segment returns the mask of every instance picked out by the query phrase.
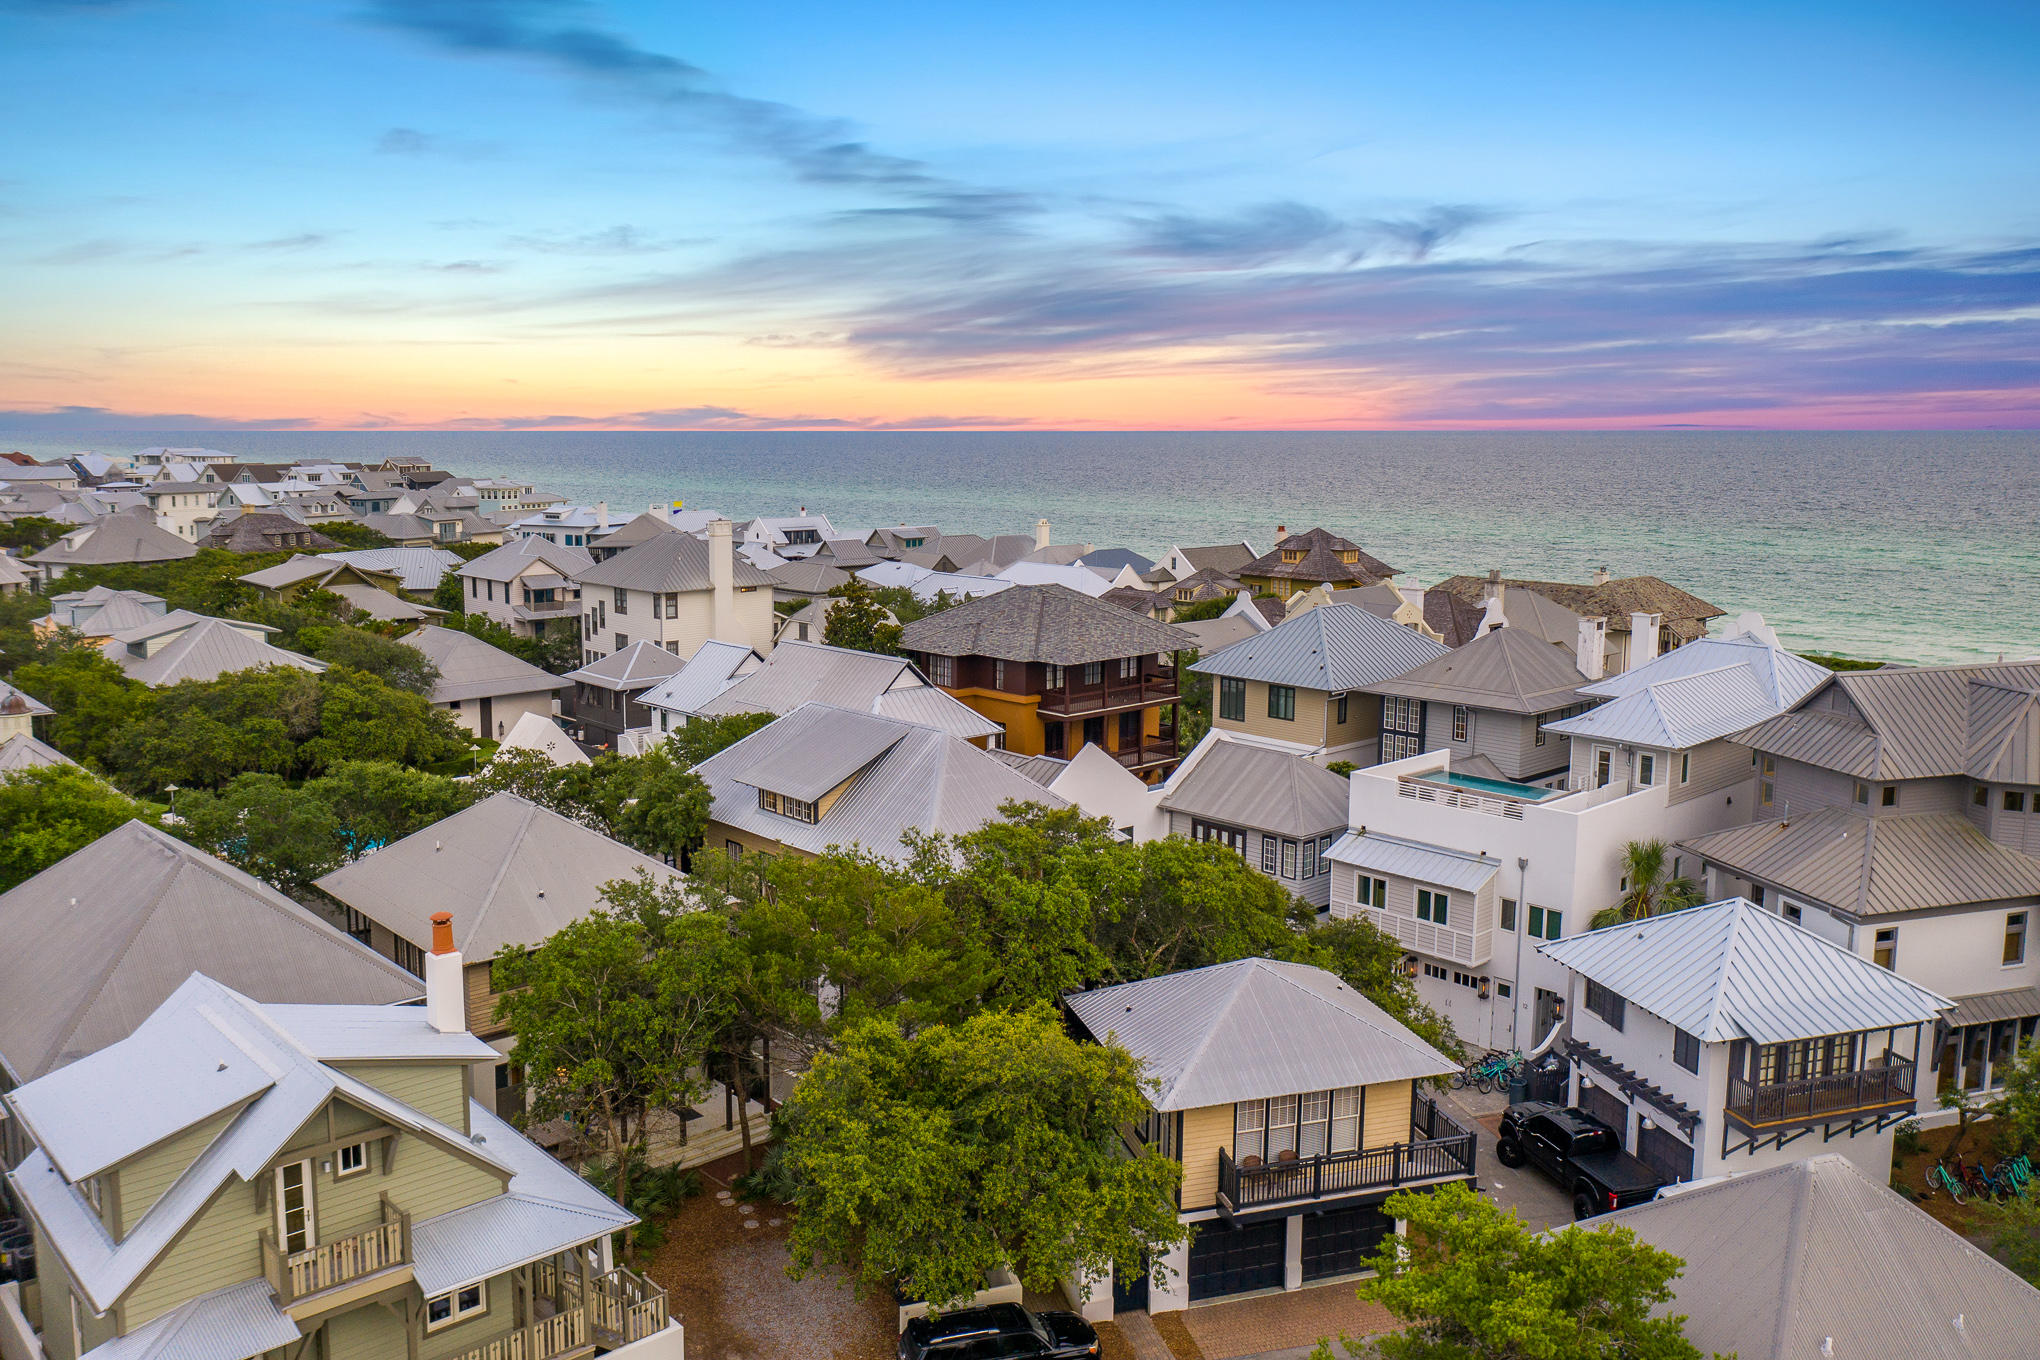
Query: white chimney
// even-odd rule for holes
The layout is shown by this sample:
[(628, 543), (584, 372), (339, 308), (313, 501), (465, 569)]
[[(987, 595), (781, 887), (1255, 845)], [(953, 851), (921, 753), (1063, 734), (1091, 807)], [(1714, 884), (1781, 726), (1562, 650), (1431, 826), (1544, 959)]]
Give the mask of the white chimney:
[(732, 642), (745, 641), (738, 633), (735, 612), (733, 522), (719, 517), (708, 525), (709, 573), (712, 597), (710, 638)]
[(598, 501), (596, 505), (597, 526), (598, 532), (606, 533), (610, 525), (609, 511), (606, 501)]
[(1495, 629), (1506, 626), (1506, 619), (1503, 610), (1501, 598), (1496, 594), (1486, 600), (1484, 607), (1484, 614), (1474, 636), (1476, 640), (1486, 635)]
[(1590, 681), (1597, 681), (1603, 678), (1605, 670), (1606, 619), (1601, 617), (1581, 618), (1579, 622), (1576, 662), (1577, 670)]
[(1658, 656), (1659, 630), (1662, 616), (1654, 613), (1633, 612), (1630, 617), (1630, 638), (1628, 668), (1633, 670)]
[(1610, 573), (1608, 568), (1604, 566), (1595, 570), (1593, 574), (1593, 585), (1598, 586), (1604, 585), (1610, 580)]
[(1036, 523), (1034, 534), (1034, 547), (1038, 550), (1047, 548), (1051, 544), (1050, 531), (1050, 521), (1045, 518), (1039, 518)]
[(425, 972), (427, 1020), (437, 1032), (448, 1034), (466, 1032), (463, 966), (463, 957), (454, 944), (451, 913), (439, 912), (431, 917), (433, 931), (432, 948), (426, 959)]
[(648, 513), (656, 515), (661, 512), (661, 506), (657, 500), (648, 502)]

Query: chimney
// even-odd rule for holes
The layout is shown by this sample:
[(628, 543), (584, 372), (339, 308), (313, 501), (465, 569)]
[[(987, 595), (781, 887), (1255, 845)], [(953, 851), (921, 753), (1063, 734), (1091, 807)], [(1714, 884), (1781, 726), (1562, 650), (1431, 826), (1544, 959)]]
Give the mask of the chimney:
[(648, 502), (648, 513), (656, 515), (661, 512), (661, 506), (657, 500)]
[(1036, 523), (1034, 533), (1034, 547), (1038, 550), (1047, 548), (1051, 544), (1050, 529), (1050, 521), (1045, 518), (1039, 518)]
[(1506, 626), (1506, 618), (1503, 612), (1501, 597), (1497, 594), (1488, 597), (1484, 606), (1484, 614), (1474, 636), (1476, 640), (1487, 635), (1491, 631)]
[(463, 967), (463, 957), (454, 944), (451, 913), (438, 911), (431, 918), (433, 930), (432, 949), (426, 960), (426, 1009), (428, 1021), (437, 1032), (448, 1034), (466, 1032)]
[(1593, 574), (1593, 584), (1598, 587), (1606, 584), (1610, 578), (1610, 573), (1608, 567), (1604, 566), (1595, 570)]
[(1278, 525), (1274, 535), (1274, 542), (1278, 546), (1288, 537), (1287, 530), (1285, 525)]
[(717, 640), (734, 642), (746, 640), (739, 635), (735, 614), (733, 522), (719, 517), (708, 525), (709, 575), (712, 594), (712, 604), (710, 637)]
[(1579, 623), (1576, 662), (1577, 670), (1590, 681), (1597, 681), (1603, 678), (1605, 670), (1606, 619), (1598, 617), (1581, 618)]
[(606, 533), (610, 526), (609, 510), (606, 501), (598, 501), (596, 505), (597, 527), (598, 532)]
[(1662, 616), (1654, 613), (1633, 612), (1630, 616), (1630, 636), (1628, 668), (1633, 670), (1658, 656), (1659, 631)]
[(1498, 606), (1504, 597), (1505, 589), (1502, 580), (1501, 569), (1491, 567), (1483, 593), (1483, 602), (1495, 602)]

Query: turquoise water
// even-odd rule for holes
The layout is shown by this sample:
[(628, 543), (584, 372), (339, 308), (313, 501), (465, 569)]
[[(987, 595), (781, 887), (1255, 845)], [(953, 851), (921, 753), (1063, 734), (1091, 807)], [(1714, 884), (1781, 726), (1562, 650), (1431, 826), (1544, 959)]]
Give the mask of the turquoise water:
[(1027, 532), (1046, 515), (1058, 540), (1128, 547), (1155, 557), (1172, 545), (1247, 539), (1266, 551), (1276, 525), (1326, 527), (1352, 538), (1423, 586), (1457, 572), (1582, 581), (1601, 565), (1618, 575), (1654, 573), (1732, 612), (1757, 609), (1797, 648), (1920, 663), (2040, 654), (2040, 433), (1832, 433), (1677, 431), (1630, 433), (697, 433), (123, 432), (116, 435), (0, 436), (0, 447), (47, 456), (89, 447), (113, 455), (154, 444), (202, 444), (255, 460), (313, 457), (365, 460), (406, 452), (466, 474), (501, 473), (622, 511), (676, 498), (741, 517), (809, 507), (850, 533), (913, 520), (960, 532)]
[(1509, 781), (1497, 780), (1453, 772), (1442, 775), (1434, 774), (1419, 776), (1429, 782), (1442, 783), (1480, 793), (1494, 794), (1534, 802), (1559, 795), (1560, 791)]

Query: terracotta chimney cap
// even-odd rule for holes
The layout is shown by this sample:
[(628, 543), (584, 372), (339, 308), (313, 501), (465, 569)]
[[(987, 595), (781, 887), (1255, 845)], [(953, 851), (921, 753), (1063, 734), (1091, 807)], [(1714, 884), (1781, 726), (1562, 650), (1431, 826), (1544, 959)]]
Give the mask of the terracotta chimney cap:
[(453, 935), (451, 913), (442, 911), (432, 915), (431, 919), (433, 935), (431, 953), (436, 954), (449, 954), (455, 952), (456, 948)]

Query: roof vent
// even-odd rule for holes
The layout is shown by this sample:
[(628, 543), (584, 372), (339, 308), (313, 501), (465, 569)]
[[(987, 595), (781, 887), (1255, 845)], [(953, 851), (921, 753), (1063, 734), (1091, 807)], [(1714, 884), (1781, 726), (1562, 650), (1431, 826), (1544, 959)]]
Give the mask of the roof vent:
[(228, 1064), (222, 1060), (218, 1065), (216, 1071), (220, 1072), (224, 1072), (228, 1070)]

